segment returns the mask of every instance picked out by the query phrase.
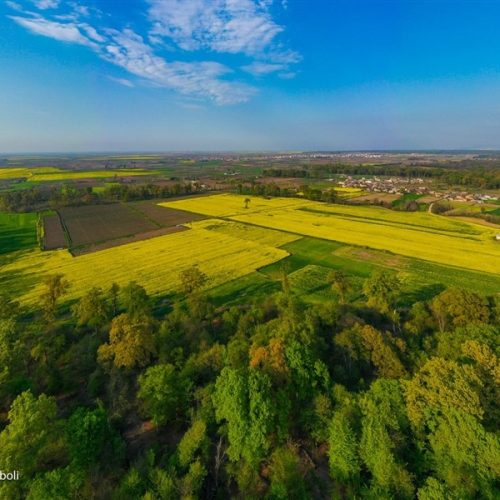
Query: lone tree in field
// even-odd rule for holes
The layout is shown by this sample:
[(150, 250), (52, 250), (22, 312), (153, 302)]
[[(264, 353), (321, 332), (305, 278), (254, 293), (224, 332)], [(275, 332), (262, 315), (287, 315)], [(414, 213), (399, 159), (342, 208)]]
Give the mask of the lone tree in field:
[(397, 298), (401, 287), (401, 283), (397, 276), (388, 272), (378, 271), (373, 274), (370, 278), (366, 280), (363, 286), (363, 291), (368, 299), (368, 306), (377, 308), (381, 312), (385, 314), (389, 313), (394, 307)]
[(346, 304), (346, 297), (348, 293), (350, 288), (350, 284), (347, 275), (341, 270), (337, 270), (331, 272), (328, 277), (328, 281), (331, 283), (332, 289), (338, 294), (339, 298), (339, 304)]
[(46, 277), (44, 281), (45, 289), (42, 295), (42, 299), (44, 315), (44, 319), (49, 322), (53, 322), (55, 320), (57, 307), (57, 302), (60, 297), (66, 293), (69, 287), (69, 283), (64, 279), (64, 275), (60, 274), (54, 274)]
[(244, 203), (244, 208), (247, 209), (249, 208), (249, 205), (251, 201), (250, 198), (245, 198)]
[(182, 271), (179, 275), (181, 285), (181, 289), (184, 294), (189, 295), (195, 291), (203, 287), (206, 282), (208, 278), (206, 274), (199, 270), (198, 265), (193, 265), (193, 266)]

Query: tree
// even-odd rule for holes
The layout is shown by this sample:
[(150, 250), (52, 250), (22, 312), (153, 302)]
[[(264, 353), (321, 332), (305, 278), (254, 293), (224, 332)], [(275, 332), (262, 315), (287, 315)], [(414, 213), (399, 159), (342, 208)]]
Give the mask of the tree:
[(103, 295), (102, 290), (99, 288), (93, 287), (78, 301), (73, 310), (79, 325), (88, 325), (88, 326), (96, 329), (104, 324), (109, 320), (111, 311), (109, 306)]
[(28, 480), (48, 462), (57, 463), (61, 449), (58, 439), (59, 424), (56, 417), (57, 410), (54, 398), (49, 398), (43, 394), (36, 399), (30, 391), (25, 391), (16, 398), (12, 404), (8, 415), (9, 423), (0, 434), (0, 470), (5, 471), (18, 470), (22, 472), (19, 484), (15, 481), (11, 482), (5, 481), (0, 482), (0, 498), (18, 498), (12, 494), (12, 489), (25, 486)]
[(399, 381), (379, 379), (372, 384), (370, 388), (360, 400), (360, 406), (362, 413), (362, 433), (360, 445), (360, 455), (372, 474), (372, 490), (377, 496), (396, 495), (400, 498), (413, 498), (414, 490), (411, 474), (406, 470), (402, 454), (405, 449), (406, 436), (409, 425), (403, 396)]
[(365, 325), (361, 331), (361, 335), (365, 347), (369, 352), (370, 360), (375, 367), (378, 376), (385, 378), (399, 378), (405, 375), (406, 371), (397, 354), (396, 355), (395, 343), (390, 335), (386, 333), (384, 334), (369, 325)]
[(433, 358), (424, 364), (413, 378), (405, 386), (405, 394), (408, 416), (413, 425), (418, 428), (426, 424), (432, 423), (439, 417), (448, 413), (452, 410), (458, 410), (482, 420), (484, 412), (481, 402), (481, 392), (483, 384), (471, 366), (463, 366), (453, 361), (448, 361), (441, 358)]
[(496, 434), (487, 432), (475, 417), (458, 410), (452, 409), (438, 419), (436, 429), (429, 437), (430, 446), (434, 456), (431, 462), (436, 473), (447, 485), (457, 498), (494, 498), (498, 496), (495, 483), (500, 475), (500, 440)]
[(269, 474), (271, 482), (270, 486), (269, 497), (276, 499), (304, 499), (308, 497), (303, 477), (302, 470), (304, 468), (298, 453), (297, 447), (291, 444), (287, 444), (276, 449), (271, 456), (269, 466)]
[(80, 407), (72, 414), (67, 423), (66, 430), (66, 439), (70, 456), (73, 464), (80, 468), (85, 469), (93, 465), (98, 463), (105, 449), (109, 447), (113, 449), (115, 455), (118, 451), (119, 441), (117, 436), (113, 431), (109, 423), (106, 411), (102, 406), (92, 410)]
[(352, 481), (356, 479), (360, 472), (360, 463), (357, 438), (350, 424), (346, 415), (341, 411), (336, 411), (329, 426), (329, 436), (328, 440), (329, 448), (328, 454), (331, 474), (334, 479), (341, 481)]
[(444, 331), (450, 323), (455, 327), (465, 326), (471, 324), (475, 324), (488, 323), (490, 313), (487, 299), (471, 291), (457, 288), (449, 288), (434, 298), (431, 304), (431, 309), (438, 324), (440, 331)]
[(249, 205), (251, 201), (251, 199), (247, 197), (247, 198), (244, 199), (244, 208), (247, 209), (249, 208)]
[(348, 292), (350, 288), (350, 284), (347, 275), (341, 270), (337, 270), (331, 272), (328, 277), (328, 280), (331, 284), (334, 291), (338, 294), (340, 303), (345, 304)]
[(399, 279), (394, 274), (382, 271), (376, 271), (370, 278), (366, 280), (363, 286), (363, 291), (368, 299), (368, 304), (372, 307), (379, 309), (382, 313), (386, 314), (392, 311), (399, 293), (401, 286)]
[(194, 460), (198, 451), (203, 457), (208, 450), (209, 441), (206, 434), (207, 432), (205, 421), (201, 420), (196, 420), (184, 435), (179, 443), (178, 447), (179, 461), (182, 467), (187, 467)]
[(149, 368), (138, 378), (139, 386), (138, 397), (142, 402), (142, 408), (144, 413), (152, 418), (153, 422), (156, 426), (162, 426), (173, 419), (186, 401), (185, 400), (187, 393), (187, 383), (176, 370), (174, 366), (170, 364), (161, 364)]
[(113, 282), (110, 288), (108, 293), (109, 297), (111, 312), (113, 317), (117, 315), (118, 309), (118, 299), (120, 290), (120, 286), (115, 282)]
[(44, 319), (50, 323), (51, 323), (55, 320), (57, 307), (57, 302), (60, 297), (67, 293), (70, 284), (64, 279), (64, 275), (60, 274), (48, 275), (44, 280), (45, 289), (42, 295), (42, 301), (44, 313)]
[(138, 318), (144, 316), (149, 316), (151, 312), (151, 305), (149, 297), (144, 287), (140, 286), (134, 280), (122, 289), (123, 303), (128, 315), (133, 318)]
[(121, 314), (113, 319), (110, 330), (108, 343), (101, 345), (98, 350), (98, 357), (99, 361), (104, 362), (112, 361), (117, 368), (121, 367), (129, 369), (139, 366), (140, 367), (147, 365), (155, 352), (155, 348), (153, 336), (153, 326), (151, 321), (147, 318), (138, 318), (125, 314)]
[(268, 436), (271, 431), (276, 429), (276, 402), (271, 393), (271, 382), (269, 376), (255, 369), (245, 370), (238, 370), (225, 367), (217, 379), (213, 399), (217, 422), (226, 421), (229, 444), (227, 453), (231, 461), (236, 462), (242, 458), (250, 464), (256, 465), (265, 455), (269, 448)]
[(70, 498), (81, 498), (80, 490), (84, 484), (85, 478), (83, 471), (74, 469), (70, 467), (66, 467), (49, 471), (41, 475), (37, 475), (30, 485), (27, 500), (66, 500)]
[(188, 295), (192, 293), (197, 290), (201, 289), (208, 280), (206, 274), (199, 270), (198, 266), (194, 265), (180, 272), (179, 277), (180, 281), (181, 289), (184, 294)]

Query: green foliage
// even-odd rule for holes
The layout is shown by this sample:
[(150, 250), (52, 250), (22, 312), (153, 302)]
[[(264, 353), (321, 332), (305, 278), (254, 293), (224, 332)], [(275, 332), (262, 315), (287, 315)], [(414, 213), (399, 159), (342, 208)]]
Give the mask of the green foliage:
[(156, 426), (162, 426), (174, 419), (185, 401), (187, 387), (185, 382), (172, 364), (161, 364), (149, 368), (138, 378), (139, 386), (139, 390), (137, 394), (142, 403), (143, 412), (148, 416), (150, 416)]
[(405, 384), (405, 394), (408, 416), (413, 425), (417, 427), (431, 423), (438, 417), (449, 413), (454, 410), (458, 410), (481, 419), (484, 413), (481, 403), (481, 395), (482, 383), (472, 367), (460, 365), (453, 361), (449, 361), (439, 358), (433, 358), (424, 364), (413, 378)]
[(430, 446), (434, 455), (433, 465), (436, 473), (459, 498), (498, 498), (498, 490), (496, 490), (496, 482), (500, 474), (500, 441), (497, 434), (487, 432), (475, 417), (459, 411), (451, 410), (438, 420), (436, 429), (429, 437)]
[(328, 454), (331, 474), (333, 478), (342, 481), (353, 481), (358, 477), (361, 469), (357, 438), (347, 417), (342, 411), (336, 411), (330, 423), (328, 440), (329, 448)]
[(127, 314), (121, 314), (113, 319), (109, 334), (109, 342), (100, 346), (98, 350), (98, 355), (99, 359), (103, 364), (112, 361), (116, 367), (130, 369), (147, 365), (155, 352), (155, 348), (153, 336), (153, 326), (151, 320), (145, 317), (131, 316)]
[(269, 466), (269, 476), (271, 481), (269, 493), (269, 498), (278, 500), (279, 499), (285, 500), (290, 499), (309, 499), (303, 477), (301, 460), (296, 447), (290, 444), (277, 448), (271, 455)]
[(404, 448), (406, 431), (409, 425), (407, 419), (403, 396), (399, 382), (380, 379), (373, 383), (368, 392), (361, 398), (360, 405), (362, 413), (362, 434), (360, 444), (360, 454), (371, 473), (373, 483), (371, 488), (384, 494), (397, 494), (403, 498), (412, 498), (414, 489), (411, 475), (406, 469), (401, 455)]
[(98, 407), (97, 409), (91, 410), (84, 408), (78, 408), (71, 416), (68, 421), (66, 429), (66, 438), (68, 445), (68, 449), (72, 462), (79, 468), (87, 468), (95, 464), (99, 463), (105, 449), (108, 448), (115, 459), (120, 455), (119, 443), (119, 439), (112, 429), (108, 421), (107, 413), (103, 407)]
[(179, 275), (182, 293), (188, 295), (202, 288), (207, 281), (208, 277), (196, 266), (192, 266), (182, 271)]
[(60, 469), (56, 469), (37, 476), (30, 485), (27, 500), (66, 500), (80, 497), (79, 492), (84, 484), (84, 476), (82, 472), (74, 470), (70, 467)]
[[(140, 286), (135, 282), (131, 282), (121, 290), (122, 300), (127, 313), (132, 318), (139, 318), (143, 316), (149, 316), (151, 311), (150, 299), (144, 287)], [(119, 289), (115, 286), (112, 285), (110, 292), (111, 299), (116, 309), (116, 296)]]
[(450, 324), (456, 327), (465, 326), (469, 324), (482, 323), (487, 323), (490, 315), (487, 298), (471, 291), (455, 288), (449, 288), (433, 299), (431, 307), (440, 329), (443, 332)]
[(255, 369), (245, 370), (238, 370), (226, 367), (222, 371), (216, 382), (215, 392), (213, 397), (217, 421), (226, 421), (229, 446), (227, 452), (230, 459), (236, 461), (243, 457), (249, 464), (254, 464), (263, 459), (269, 447), (268, 435), (275, 427), (276, 409), (272, 398), (271, 389), (272, 385), (269, 376)]
[(201, 420), (196, 420), (184, 435), (178, 445), (179, 461), (181, 466), (185, 467), (192, 462), (197, 452), (200, 451), (203, 456), (206, 453), (208, 444), (206, 433), (206, 424)]
[(41, 298), (43, 306), (44, 316), (45, 320), (50, 323), (54, 321), (56, 317), (57, 307), (57, 302), (67, 291), (69, 287), (69, 282), (64, 279), (64, 275), (60, 274), (54, 274), (46, 277), (44, 281), (45, 290), (44, 291)]
[(42, 395), (36, 399), (29, 390), (19, 395), (13, 402), (8, 415), (9, 423), (0, 434), (0, 471), (11, 471), (16, 470), (20, 471), (21, 479), (19, 483), (6, 481), (0, 482), (0, 497), (9, 498), (9, 492), (27, 484), (28, 480), (32, 478), (36, 472), (40, 471), (46, 463), (56, 461), (60, 452), (60, 446), (58, 442), (58, 435), (59, 423), (57, 419), (55, 399)]
[(369, 305), (378, 309), (383, 313), (390, 313), (394, 308), (396, 299), (401, 288), (401, 284), (400, 281), (395, 274), (382, 271), (377, 271), (363, 284), (363, 293), (367, 296)]
[(110, 308), (105, 298), (101, 289), (94, 287), (87, 292), (87, 294), (82, 297), (74, 307), (74, 313), (76, 317), (78, 325), (86, 325), (92, 328), (97, 328), (105, 324), (109, 320), (111, 313)]

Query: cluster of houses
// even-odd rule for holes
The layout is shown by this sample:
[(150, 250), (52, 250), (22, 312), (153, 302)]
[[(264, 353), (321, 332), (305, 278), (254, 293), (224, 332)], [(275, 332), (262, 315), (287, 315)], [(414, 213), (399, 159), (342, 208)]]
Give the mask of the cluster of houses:
[[(349, 176), (344, 179), (337, 182), (338, 186), (349, 188), (358, 188), (368, 192), (395, 194), (414, 193), (421, 195), (428, 195), (440, 199), (451, 201), (482, 203), (493, 202), (498, 199), (496, 196), (488, 194), (463, 192), (442, 192), (431, 190), (422, 178), (411, 178), (391, 177), (385, 178), (373, 177), (367, 178), (363, 177), (359, 178)], [(333, 177), (330, 181), (336, 181)]]
[[(390, 193), (391, 194), (407, 193), (428, 194), (430, 189), (425, 184), (423, 179), (419, 178), (412, 178), (410, 179), (398, 177), (387, 177), (382, 178), (376, 177), (364, 178), (366, 177), (356, 178), (349, 176), (337, 183), (340, 186), (348, 188), (359, 188), (365, 191), (370, 192)], [(329, 179), (330, 181), (334, 181), (334, 179)]]

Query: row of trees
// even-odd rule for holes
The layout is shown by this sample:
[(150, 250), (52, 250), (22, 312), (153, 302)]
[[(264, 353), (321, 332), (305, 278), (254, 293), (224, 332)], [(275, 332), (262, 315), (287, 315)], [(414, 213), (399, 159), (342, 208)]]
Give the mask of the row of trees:
[(194, 182), (176, 182), (168, 185), (151, 184), (136, 184), (115, 183), (104, 187), (101, 191), (96, 191), (90, 186), (84, 188), (69, 184), (50, 188), (42, 187), (36, 187), (24, 190), (10, 191), (0, 194), (0, 210), (12, 212), (23, 212), (37, 210), (44, 208), (54, 208), (102, 203), (107, 203), (117, 201), (128, 201), (167, 198), (194, 194), (203, 191), (201, 184)]
[(487, 297), (462, 289), (449, 288), (409, 308), (399, 305), (403, 284), (395, 273), (377, 272), (361, 283), (340, 270), (329, 274), (330, 300), (311, 307), (292, 291), (284, 268), (281, 292), (253, 304), (215, 308), (205, 291), (207, 277), (195, 266), (179, 274), (179, 293), (165, 314), (138, 283), (91, 290), (69, 308), (63, 300), (71, 284), (61, 275), (49, 276), (35, 317), (6, 296), (0, 298), (0, 403), (5, 414), (0, 435), (0, 471), (20, 470), (20, 481), (0, 482), (0, 497), (40, 499), (55, 498), (255, 498), (417, 498), (421, 500), (497, 498), (500, 471), (498, 430), (500, 302), (497, 297)]
[(483, 189), (500, 189), (500, 170), (498, 165), (485, 166), (481, 165), (465, 165), (458, 168), (456, 163), (448, 166), (431, 166), (427, 165), (411, 166), (400, 164), (391, 164), (371, 165), (365, 164), (357, 165), (336, 163), (321, 165), (306, 165), (298, 167), (272, 167), (263, 171), (263, 175), (269, 177), (288, 177), (321, 179), (337, 174), (356, 175), (396, 176), (406, 178), (433, 178), (448, 186), (464, 186)]

